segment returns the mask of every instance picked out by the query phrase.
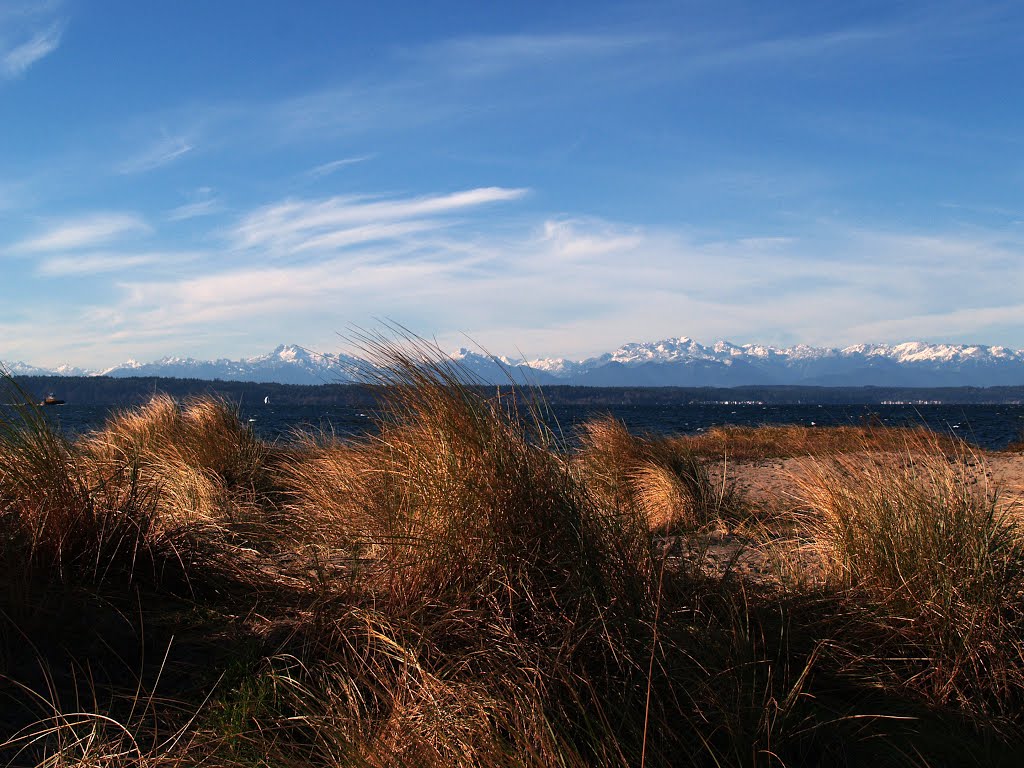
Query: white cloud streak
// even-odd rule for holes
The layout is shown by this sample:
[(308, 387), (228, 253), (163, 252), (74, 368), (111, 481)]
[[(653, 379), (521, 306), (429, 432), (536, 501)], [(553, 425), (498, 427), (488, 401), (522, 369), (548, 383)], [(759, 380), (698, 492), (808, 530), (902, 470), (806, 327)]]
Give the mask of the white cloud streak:
[(422, 230), (432, 226), (425, 221), (396, 228), (400, 222), (423, 217), (436, 217), (493, 203), (517, 200), (526, 194), (527, 190), (496, 187), (486, 187), (448, 194), (407, 199), (389, 200), (355, 197), (336, 197), (318, 201), (292, 200), (264, 207), (246, 216), (232, 232), (232, 238), (236, 246), (242, 248), (268, 248), (288, 252), (354, 243), (362, 232), (367, 240), (380, 240), (374, 225), (378, 225), (387, 237)]
[(116, 168), (119, 174), (127, 175), (151, 171), (174, 162), (194, 149), (193, 145), (187, 138), (178, 136), (162, 139), (138, 155), (121, 164)]
[(223, 202), (212, 187), (203, 186), (194, 190), (189, 196), (192, 201), (176, 207), (166, 213), (165, 220), (176, 222), (213, 215), (221, 212), (224, 208)]
[(166, 217), (168, 221), (182, 221), (217, 214), (223, 210), (223, 203), (216, 197), (209, 198), (200, 200), (179, 206), (169, 211)]
[(36, 32), (26, 41), (0, 52), (0, 74), (7, 79), (14, 79), (23, 75), (31, 66), (57, 49), (60, 44), (63, 30), (61, 26), (55, 24), (44, 30)]
[(376, 155), (367, 155), (344, 158), (319, 165), (306, 171), (304, 175), (310, 178), (318, 179), (332, 174), (346, 167), (372, 160)]
[[(524, 97), (534, 104), (552, 98), (548, 86), (531, 88), (528, 96), (513, 96), (505, 89), (494, 90), (493, 81), (547, 70), (552, 78), (563, 79), (566, 68), (573, 67), (577, 77), (587, 72), (587, 81), (604, 88), (622, 84), (616, 65), (657, 38), (641, 35), (565, 33), (476, 36), (461, 37), (395, 51), (392, 71), (351, 80), (343, 84), (253, 108), (251, 125), (263, 126), (285, 141), (322, 140), (325, 135), (342, 136), (369, 134), (378, 137), (399, 130), (404, 132), (421, 125), (463, 120), (486, 104), (506, 112), (521, 109)], [(631, 77), (625, 78), (630, 87), (636, 86)], [(575, 80), (574, 92), (579, 90), (579, 79)]]
[[(912, 234), (842, 230), (834, 246), (845, 253), (826, 261), (810, 254), (822, 243), (774, 237), (697, 242), (678, 233), (625, 226), (596, 219), (556, 219), (509, 238), (431, 229), (389, 238), (385, 228), (405, 225), (405, 220), (379, 222), (381, 238), (348, 250), (326, 251), (319, 261), (276, 267), (241, 266), (175, 280), (122, 281), (123, 300), (117, 305), (118, 330), (189, 335), (211, 325), (253, 333), (276, 343), (282, 335), (316, 345), (327, 337), (308, 339), (310, 325), (328, 324), (331, 332), (376, 316), (390, 316), (456, 346), (463, 330), (495, 351), (582, 356), (627, 341), (690, 333), (709, 340), (778, 341), (795, 337), (810, 343), (835, 344), (876, 340), (903, 341), (906, 336), (947, 338), (958, 333), (1003, 327), (1021, 316), (1013, 294), (1024, 281), (1020, 266), (994, 280), (980, 277), (972, 266), (1002, 262), (1011, 253), (1024, 253), (1019, 245), (996, 245), (990, 238), (957, 236), (931, 241)], [(987, 294), (983, 303), (963, 287), (971, 280), (982, 280), (974, 292)], [(877, 249), (853, 267), (848, 253)], [(928, 262), (926, 291), (922, 259)]]
[(687, 69), (693, 72), (704, 70), (742, 66), (748, 67), (774, 63), (796, 62), (808, 59), (820, 59), (827, 56), (854, 52), (889, 39), (898, 39), (900, 30), (888, 28), (860, 28), (802, 36), (784, 37), (750, 41), (709, 51), (698, 52), (686, 59)]
[(849, 330), (853, 337), (868, 338), (893, 338), (950, 340), (952, 336), (961, 337), (972, 337), (980, 343), (988, 343), (985, 337), (990, 335), (994, 329), (1020, 328), (1024, 323), (1024, 302), (1005, 305), (946, 310), (899, 318), (888, 318), (883, 321), (862, 323)]
[(85, 217), (63, 222), (38, 235), (15, 244), (8, 249), (13, 253), (33, 253), (76, 250), (103, 244), (128, 236), (148, 233), (150, 229), (143, 219), (133, 214), (119, 213), (99, 213)]
[(180, 266), (185, 263), (200, 258), (201, 254), (190, 252), (153, 252), (131, 253), (103, 252), (91, 253), (47, 257), (41, 261), (36, 270), (37, 275), (48, 277), (67, 277), (91, 275), (114, 272), (122, 273), (135, 268), (145, 266)]

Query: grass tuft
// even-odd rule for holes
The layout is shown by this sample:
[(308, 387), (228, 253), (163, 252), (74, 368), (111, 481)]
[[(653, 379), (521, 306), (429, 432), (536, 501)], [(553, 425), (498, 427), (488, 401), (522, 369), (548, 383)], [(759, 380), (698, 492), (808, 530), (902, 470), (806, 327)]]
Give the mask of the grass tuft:
[(800, 483), (800, 492), (809, 511), (810, 526), (829, 555), (825, 559), (834, 581), (870, 598), (885, 624), (893, 629), (904, 652), (918, 653), (928, 664), (911, 682), (939, 703), (954, 701), (969, 707), (994, 707), (998, 710), (1020, 706), (1024, 684), (1024, 669), (1020, 652), (1024, 622), (1024, 546), (1014, 511), (1001, 502), (999, 489), (990, 484), (980, 458), (961, 451), (949, 456), (935, 443), (929, 451), (886, 455), (872, 454), (812, 462)]
[(84, 577), (100, 579), (112, 570), (132, 574), (140, 557), (155, 548), (157, 540), (152, 523), (152, 501), (139, 485), (137, 475), (128, 471), (116, 477), (90, 472), (74, 447), (50, 425), (39, 406), (9, 377), (0, 377), (0, 399), (6, 403), (0, 416), (0, 515), (6, 540), (5, 557), (21, 560), (26, 568), (36, 567), (63, 580)]
[(585, 423), (582, 428), (578, 464), (588, 486), (606, 506), (642, 516), (653, 530), (695, 530), (720, 523), (723, 518), (735, 518), (741, 507), (736, 491), (727, 480), (724, 469), (721, 482), (714, 481), (707, 461), (682, 442), (666, 438), (637, 436), (630, 434), (623, 423), (609, 416)]

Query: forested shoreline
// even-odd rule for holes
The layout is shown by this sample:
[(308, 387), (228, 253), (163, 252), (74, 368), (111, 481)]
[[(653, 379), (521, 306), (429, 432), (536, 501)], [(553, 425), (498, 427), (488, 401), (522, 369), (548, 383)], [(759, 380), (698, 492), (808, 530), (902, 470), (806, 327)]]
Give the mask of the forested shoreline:
[[(1023, 386), (914, 388), (896, 387), (748, 386), (732, 388), (693, 387), (611, 387), (545, 386), (535, 388), (549, 404), (606, 405), (668, 405), (733, 402), (756, 402), (775, 405), (794, 404), (877, 404), (889, 403), (1010, 404), (1024, 403)], [(147, 402), (156, 392), (177, 398), (214, 395), (238, 403), (268, 398), (280, 405), (368, 405), (378, 398), (378, 390), (371, 385), (346, 383), (311, 385), (153, 377), (72, 377), (20, 376), (14, 378), (27, 392), (40, 399), (51, 393), (70, 403), (86, 405), (135, 405)], [(498, 388), (482, 385), (479, 390), (494, 392)]]

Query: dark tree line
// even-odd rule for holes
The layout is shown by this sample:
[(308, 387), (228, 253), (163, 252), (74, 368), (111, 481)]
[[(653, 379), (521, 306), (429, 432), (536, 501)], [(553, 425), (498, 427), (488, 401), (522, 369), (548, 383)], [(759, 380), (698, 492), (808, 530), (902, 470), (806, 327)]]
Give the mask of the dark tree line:
[[(537, 388), (537, 393), (551, 405), (672, 405), (734, 401), (757, 401), (769, 404), (879, 404), (889, 401), (932, 401), (961, 404), (1024, 403), (1024, 386), (1004, 387), (952, 387), (930, 388), (782, 386), (747, 386), (731, 388), (694, 387), (613, 387), (545, 386)], [(39, 401), (50, 393), (70, 403), (123, 406), (144, 403), (156, 393), (165, 393), (177, 399), (206, 395), (220, 396), (234, 403), (262, 402), (267, 396), (277, 405), (349, 405), (355, 407), (371, 406), (377, 400), (375, 387), (359, 384), (292, 385), (271, 383), (150, 377), (62, 377), (16, 376), (17, 383)], [(483, 392), (508, 393), (509, 388), (480, 387)]]

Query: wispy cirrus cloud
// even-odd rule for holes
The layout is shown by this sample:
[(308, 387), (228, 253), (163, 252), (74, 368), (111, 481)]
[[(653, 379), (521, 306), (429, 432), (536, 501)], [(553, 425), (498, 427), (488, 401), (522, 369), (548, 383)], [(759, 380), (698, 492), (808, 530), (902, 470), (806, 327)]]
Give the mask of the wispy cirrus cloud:
[[(417, 126), (463, 119), (480, 112), (482, 103), (509, 113), (516, 110), (524, 99), (534, 103), (548, 99), (552, 80), (564, 80), (566, 67), (604, 88), (621, 85), (615, 67), (629, 54), (644, 50), (658, 36), (573, 32), (545, 34), (472, 35), (394, 49), (391, 56), (382, 56), (382, 65), (376, 72), (255, 108), (254, 124), (264, 124), (286, 141), (302, 140), (327, 135), (358, 135), (380, 130), (386, 133), (406, 131)], [(500, 80), (543, 77), (546, 72), (551, 76), (514, 97), (508, 90), (494, 91), (493, 84)]]
[(182, 221), (200, 217), (213, 215), (223, 210), (223, 205), (219, 199), (215, 198), (211, 198), (181, 205), (168, 212), (167, 217), (168, 221)]
[(900, 27), (871, 27), (851, 28), (800, 35), (758, 38), (716, 46), (705, 50), (697, 49), (682, 58), (682, 73), (694, 74), (707, 70), (740, 67), (763, 66), (769, 64), (796, 63), (810, 59), (822, 59), (837, 55), (854, 53), (890, 40), (895, 41), (904, 36), (905, 30)]
[(317, 179), (330, 175), (348, 166), (372, 160), (377, 155), (369, 154), (344, 158), (325, 163), (314, 167), (305, 172), (303, 175), (310, 178)]
[(92, 252), (48, 257), (41, 261), (36, 269), (36, 274), (46, 277), (61, 277), (93, 275), (114, 272), (124, 272), (138, 267), (149, 266), (179, 267), (183, 264), (200, 258), (202, 254), (191, 252), (155, 252)]
[[(585, 356), (617, 343), (695, 332), (713, 338), (780, 343), (794, 340), (831, 345), (865, 341), (904, 341), (902, 330), (917, 338), (948, 338), (956, 334), (995, 332), (1021, 316), (1015, 292), (1024, 279), (1024, 243), (1006, 242), (996, 233), (950, 233), (932, 238), (909, 232), (873, 231), (837, 225), (815, 237), (745, 236), (715, 240), (592, 218), (550, 218), (502, 236), (477, 229), (418, 228), (420, 218), (362, 223), (377, 228), (377, 236), (323, 245), (315, 260), (273, 265), (255, 258), (173, 278), (119, 281), (122, 299), (112, 307), (118, 332), (191, 336), (210, 325), (269, 338), (302, 336), (311, 345), (330, 343), (329, 334), (347, 324), (385, 315), (436, 335), (443, 344), (459, 345), (462, 330), (496, 351)], [(1004, 264), (1012, 256), (1018, 257), (994, 279), (995, 270), (974, 271), (974, 265)], [(277, 249), (277, 239), (260, 239), (256, 254)], [(309, 338), (310, 324), (329, 326), (328, 335)], [(920, 281), (924, 262), (930, 266), (927, 286)], [(816, 255), (827, 247), (832, 255), (825, 260)]]
[(267, 130), (274, 139), (286, 141), (305, 141), (312, 137), (364, 134), (383, 128), (390, 130), (399, 125), (406, 129), (410, 126), (438, 121), (452, 115), (453, 105), (433, 99), (412, 81), (400, 76), (364, 82), (351, 81), (266, 103), (243, 105), (238, 111), (245, 116), (248, 129)]
[(208, 187), (201, 187), (191, 195), (192, 201), (171, 209), (166, 215), (168, 221), (182, 221), (211, 215), (221, 212), (224, 206), (220, 198), (215, 194), (214, 190)]
[(60, 45), (63, 32), (63, 25), (54, 23), (44, 29), (33, 32), (29, 38), (13, 45), (4, 45), (0, 39), (0, 75), (6, 79), (14, 79), (20, 77), (34, 64), (56, 50)]
[(231, 232), (233, 242), (240, 248), (262, 247), (287, 252), (324, 247), (334, 247), (399, 235), (440, 226), (440, 222), (424, 217), (438, 217), (489, 204), (520, 199), (528, 192), (523, 188), (483, 187), (449, 194), (400, 199), (383, 199), (359, 197), (335, 197), (322, 200), (290, 200), (261, 208), (247, 215)]
[[(577, 24), (559, 31), (512, 34), (475, 34), (384, 49), (377, 63), (354, 76), (335, 79), (316, 89), (296, 90), (275, 99), (192, 104), (154, 118), (149, 130), (155, 133), (162, 119), (171, 125), (201, 125), (204, 145), (212, 153), (245, 135), (245, 143), (285, 144), (364, 135), (392, 137), (412, 132), (421, 126), (490, 119), (497, 115), (518, 115), (546, 104), (562, 110), (568, 101), (588, 102), (596, 95), (609, 100), (615, 92), (633, 92), (671, 81), (763, 76), (766, 71), (796, 67), (811, 77), (823, 66), (846, 66), (869, 50), (872, 56), (899, 57), (911, 46), (915, 51), (946, 50), (941, 43), (971, 21), (962, 4), (953, 3), (941, 14), (942, 24), (918, 14), (894, 11), (864, 23), (808, 22), (793, 10), (761, 24), (736, 26), (730, 13), (660, 25), (649, 19), (635, 20), (624, 33), (611, 26), (592, 28)], [(165, 139), (116, 167), (120, 173), (138, 173), (162, 167), (195, 151), (194, 132)], [(369, 158), (360, 156), (324, 163), (304, 172), (310, 178), (319, 178)], [(882, 120), (872, 113), (871, 119), (886, 126), (893, 121), (890, 113)]]
[(149, 225), (138, 215), (127, 213), (98, 213), (60, 222), (37, 235), (16, 243), (9, 247), (8, 251), (14, 253), (33, 253), (76, 250), (104, 244), (127, 236), (143, 234), (151, 231)]
[[(860, 338), (879, 338), (934, 339), (938, 341), (958, 340), (963, 342), (988, 340), (994, 332), (1018, 328), (1024, 323), (1024, 302), (1016, 302), (994, 306), (974, 307), (933, 311), (906, 317), (888, 318), (883, 321), (866, 322), (851, 328), (851, 333)], [(955, 329), (952, 333), (946, 329)]]
[(323, 262), (286, 267), (244, 267), (223, 272), (193, 276), (179, 281), (124, 282), (125, 300), (121, 307), (121, 316), (134, 316), (133, 322), (143, 328), (154, 323), (190, 327), (216, 322), (232, 323), (276, 316), (278, 322), (283, 318), (322, 313), (327, 303), (361, 292), (375, 295), (397, 286), (408, 287), (424, 281), (429, 283), (446, 268), (437, 264), (418, 262), (389, 264), (376, 260), (331, 259)]
[(148, 172), (169, 164), (177, 160), (193, 150), (194, 146), (189, 138), (182, 136), (173, 136), (161, 139), (137, 155), (119, 164), (116, 169), (119, 174), (127, 175)]

